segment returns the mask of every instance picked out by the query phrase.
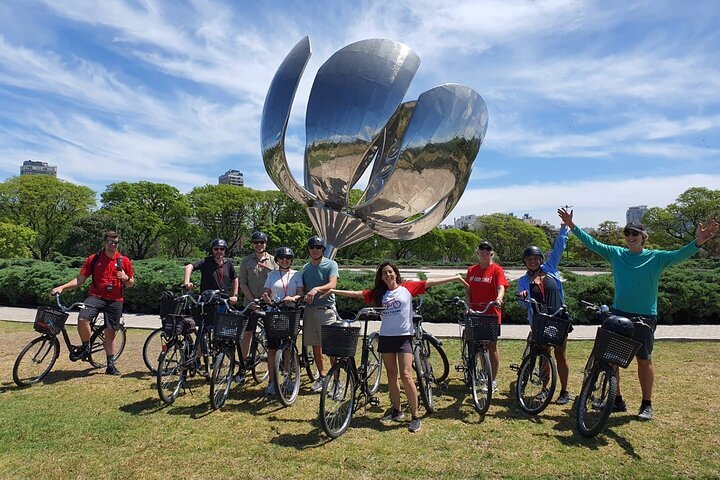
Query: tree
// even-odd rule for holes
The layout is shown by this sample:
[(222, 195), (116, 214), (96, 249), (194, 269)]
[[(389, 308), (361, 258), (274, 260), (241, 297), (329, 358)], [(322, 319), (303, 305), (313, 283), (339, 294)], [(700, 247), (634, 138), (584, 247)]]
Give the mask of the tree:
[(71, 226), (65, 239), (58, 247), (58, 252), (67, 256), (78, 256), (85, 257), (100, 250), (102, 246), (103, 235), (105, 231), (112, 227), (113, 221), (109, 216), (101, 211), (87, 214), (87, 215), (79, 219)]
[(544, 251), (550, 250), (550, 245), (542, 229), (538, 228), (510, 215), (502, 214), (493, 214), (479, 217), (476, 222), (476, 232), (481, 240), (489, 240), (498, 256), (500, 261), (521, 261), (523, 250), (529, 245), (536, 245)]
[(180, 228), (190, 214), (189, 201), (176, 188), (165, 184), (142, 181), (134, 183), (122, 182), (109, 185), (101, 197), (103, 204), (101, 211), (107, 214), (113, 224), (116, 231), (121, 234), (125, 254), (135, 259), (144, 259), (157, 249), (159, 239), (170, 232), (173, 228)]
[(34, 240), (29, 246), (33, 256), (39, 259), (45, 259), (53, 253), (59, 244), (63, 241), (72, 225), (80, 218), (88, 214), (95, 205), (95, 192), (88, 187), (75, 185), (48, 175), (24, 175), (17, 177), (13, 177), (0, 184), (0, 219), (16, 225), (28, 227), (37, 233)]
[(10, 223), (0, 222), (0, 258), (26, 258), (30, 257), (31, 253), (29, 246), (35, 241), (36, 233), (31, 229), (23, 226), (15, 225)]
[(606, 220), (599, 225), (598, 228), (593, 236), (600, 242), (610, 245), (624, 245), (623, 229), (619, 226), (617, 222)]
[[(284, 246), (288, 246), (294, 251), (296, 258), (302, 259), (306, 258), (306, 243), (308, 238), (312, 236), (312, 229), (308, 226), (302, 223), (296, 222), (291, 222), (287, 223), (278, 223), (261, 226), (261, 230), (268, 235), (268, 252), (273, 256), (277, 247)], [(248, 250), (251, 250), (251, 246), (247, 244)], [(302, 264), (298, 262), (297, 266)]]
[(444, 242), (445, 255), (450, 262), (473, 262), (475, 259), (475, 253), (480, 240), (478, 236), (471, 232), (453, 228), (441, 230)]

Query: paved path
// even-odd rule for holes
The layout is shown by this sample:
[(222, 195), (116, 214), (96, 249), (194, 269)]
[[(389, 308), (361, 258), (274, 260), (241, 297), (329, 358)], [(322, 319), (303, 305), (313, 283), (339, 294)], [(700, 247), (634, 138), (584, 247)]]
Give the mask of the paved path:
[[(656, 339), (689, 340), (720, 340), (720, 325), (683, 325), (679, 326), (659, 325), (655, 335)], [(160, 327), (160, 318), (156, 315), (135, 314), (125, 313), (124, 318), (125, 325), (129, 328), (153, 329)], [(33, 322), (35, 315), (35, 308), (0, 307), (0, 320), (23, 322)], [(453, 337), (459, 337), (459, 329), (457, 324), (446, 324), (424, 323), (426, 330), (437, 336), (446, 338)], [(503, 325), (501, 329), (501, 339), (526, 339), (530, 328), (525, 325)], [(570, 335), (569, 340), (594, 339), (597, 326), (578, 325)], [(370, 322), (370, 330), (378, 330), (381, 322)], [(76, 324), (77, 314), (71, 314), (67, 324)]]
[[(460, 273), (464, 275), (468, 267), (446, 268), (421, 268), (399, 267), (401, 275), (406, 279), (417, 279), (419, 273), (423, 273), (428, 278), (441, 278), (451, 276)], [(515, 268), (505, 268), (504, 270), (508, 280), (516, 280), (526, 273), (527, 270)], [(600, 274), (609, 273), (608, 271), (590, 270), (586, 270), (580, 269), (576, 270), (572, 269), (572, 272), (579, 275), (591, 276)], [(375, 269), (371, 267), (342, 267), (341, 270), (346, 270), (360, 272), (375, 272)]]

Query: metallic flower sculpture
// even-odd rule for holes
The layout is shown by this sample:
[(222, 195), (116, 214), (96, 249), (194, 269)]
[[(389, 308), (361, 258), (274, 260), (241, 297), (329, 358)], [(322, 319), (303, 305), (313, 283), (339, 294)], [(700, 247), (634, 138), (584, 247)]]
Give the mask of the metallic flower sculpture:
[[(405, 45), (390, 40), (378, 39), (363, 40), (344, 47), (329, 58), (319, 70), (312, 87), (307, 109), (304, 187), (297, 183), (290, 172), (284, 150), (284, 141), (291, 107), (300, 79), (311, 54), (309, 38), (305, 37), (288, 54), (274, 76), (265, 101), (261, 125), (262, 152), (266, 170), (276, 185), (294, 199), (304, 205), (315, 228), (327, 240), (329, 257), (339, 248), (366, 239), (377, 233), (387, 238), (406, 240), (418, 237), (431, 230), (447, 216), (459, 200), (468, 182), (473, 162), (485, 137), (488, 115), (484, 101), (474, 90), (459, 84), (444, 84), (422, 93), (416, 101), (401, 102), (420, 63), (419, 57)], [(349, 205), (348, 194), (372, 164), (367, 187), (358, 202)]]

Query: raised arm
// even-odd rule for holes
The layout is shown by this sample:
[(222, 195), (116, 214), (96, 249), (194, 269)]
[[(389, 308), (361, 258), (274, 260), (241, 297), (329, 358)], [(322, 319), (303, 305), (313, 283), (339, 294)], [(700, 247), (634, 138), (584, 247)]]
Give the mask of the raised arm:
[(545, 267), (554, 272), (556, 272), (567, 244), (569, 235), (569, 229), (567, 225), (562, 225), (559, 233), (556, 239), (552, 250), (548, 256), (548, 258), (545, 263)]
[(430, 288), (434, 286), (440, 285), (453, 282), (457, 282), (462, 283), (465, 288), (469, 288), (469, 284), (466, 281), (462, 276), (462, 274), (457, 274), (453, 276), (437, 279), (430, 279), (426, 280), (426, 288)]
[(341, 296), (359, 299), (363, 300), (364, 298), (363, 291), (338, 290), (338, 289), (331, 288), (324, 293), (323, 296), (328, 296), (326, 295), (335, 294)]

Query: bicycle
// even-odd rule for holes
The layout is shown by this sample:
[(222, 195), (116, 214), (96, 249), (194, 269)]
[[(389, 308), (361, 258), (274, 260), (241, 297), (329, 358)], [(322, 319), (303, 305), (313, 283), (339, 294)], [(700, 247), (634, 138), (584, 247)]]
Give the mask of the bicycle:
[(298, 305), (295, 309), (285, 308), (282, 302), (274, 302), (266, 313), (265, 322), (266, 334), (268, 338), (278, 339), (280, 343), (276, 351), (274, 365), (275, 391), (279, 401), (285, 406), (291, 406), (295, 401), (299, 393), (300, 383), (301, 355), (297, 347), (297, 338), (300, 332), (302, 305)]
[[(601, 324), (598, 328), (593, 348), (583, 373), (584, 378), (580, 394), (577, 401), (576, 418), (578, 429), (582, 436), (590, 438), (598, 434), (604, 427), (612, 411), (615, 401), (618, 381), (617, 372), (618, 367), (627, 368), (641, 347), (641, 343), (636, 341), (630, 336), (621, 335), (604, 328)], [(597, 316), (603, 320), (613, 317), (608, 307), (604, 305), (600, 306), (586, 301), (580, 303), (587, 309), (595, 311)], [(631, 319), (634, 328), (651, 328), (640, 315)]]
[(515, 391), (516, 397), (522, 410), (531, 415), (537, 415), (547, 408), (553, 397), (557, 383), (557, 367), (551, 354), (552, 348), (563, 345), (571, 328), (571, 322), (567, 317), (567, 306), (563, 305), (550, 315), (541, 313), (540, 305), (533, 299), (527, 299), (518, 295), (519, 300), (528, 303), (533, 310), (533, 322), (530, 335), (520, 365), (514, 364), (509, 367), (518, 373)]
[[(166, 348), (168, 339), (168, 335), (164, 333), (162, 326), (151, 331), (144, 343), (142, 354), (144, 363), (149, 371), (153, 374), (157, 374), (157, 367), (160, 355)], [(160, 310), (159, 315), (161, 320), (168, 315), (182, 315), (187, 311), (189, 300), (181, 294), (177, 296), (172, 292), (168, 291), (162, 294), (160, 300)], [(179, 287), (184, 290), (184, 284)]]
[[(321, 425), (325, 433), (332, 438), (336, 438), (343, 434), (349, 426), (353, 415), (361, 406), (369, 404), (375, 406), (379, 405), (379, 399), (374, 396), (379, 387), (382, 371), (381, 355), (376, 351), (379, 341), (379, 334), (374, 332), (368, 336), (368, 323), (371, 319), (376, 320), (380, 318), (380, 312), (385, 309), (381, 307), (367, 307), (359, 310), (354, 320), (339, 322), (321, 327), (323, 353), (336, 358), (336, 362), (324, 378), (320, 397), (319, 416)], [(351, 326), (352, 322), (364, 319), (364, 324), (360, 365), (356, 365), (355, 356), (361, 328)]]
[[(13, 380), (19, 386), (28, 386), (40, 382), (51, 370), (60, 354), (60, 344), (57, 336), (61, 334), (68, 350), (72, 354), (78, 353), (83, 346), (76, 346), (71, 343), (65, 324), (69, 316), (69, 312), (76, 308), (82, 309), (86, 307), (81, 301), (68, 306), (63, 305), (60, 299), (60, 294), (54, 294), (58, 308), (42, 306), (38, 308), (34, 322), (33, 327), (41, 335), (28, 343), (21, 351), (15, 361), (13, 368)], [(105, 334), (105, 321), (103, 313), (103, 320), (98, 323), (98, 315), (90, 321), (91, 334), (90, 341), (90, 350), (86, 360), (95, 368), (102, 368), (106, 366), (104, 351)], [(112, 360), (117, 360), (123, 352), (126, 344), (126, 330), (121, 321), (115, 336), (115, 353)]]
[[(415, 371), (421, 400), (428, 413), (433, 413), (434, 409), (433, 398), (433, 387), (443, 390), (447, 387), (443, 382), (447, 378), (449, 370), (449, 363), (440, 341), (435, 337), (425, 331), (422, 325), (423, 318), (419, 311), (424, 299), (420, 298), (414, 309), (413, 322), (414, 326), (413, 345), (413, 367)], [(436, 379), (433, 359), (437, 359), (442, 364), (442, 375)]]
[(456, 370), (464, 373), (464, 381), (470, 388), (475, 409), (481, 416), (487, 413), (492, 398), (493, 390), (492, 368), (490, 361), (489, 352), (487, 347), (490, 342), (495, 342), (500, 335), (500, 326), (497, 315), (486, 315), (490, 307), (497, 304), (493, 302), (488, 303), (482, 311), (474, 311), (467, 306), (466, 302), (458, 297), (454, 297), (446, 302), (447, 303), (462, 307), (465, 313), (459, 323), (461, 331), (462, 344), (461, 357), (462, 365), (456, 366)]

